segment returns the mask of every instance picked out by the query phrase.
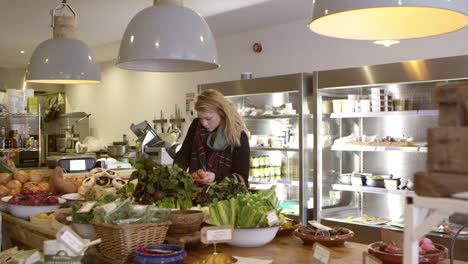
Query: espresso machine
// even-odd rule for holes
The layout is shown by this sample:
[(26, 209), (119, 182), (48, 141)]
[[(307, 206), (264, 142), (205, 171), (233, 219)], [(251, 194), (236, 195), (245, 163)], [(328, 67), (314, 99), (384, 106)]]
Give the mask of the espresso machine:
[(142, 156), (146, 156), (152, 159), (156, 164), (163, 165), (171, 165), (175, 156), (175, 152), (171, 156), (165, 146), (165, 142), (156, 131), (152, 127), (146, 120), (136, 125), (131, 124), (130, 128), (137, 137), (138, 151), (137, 155)]

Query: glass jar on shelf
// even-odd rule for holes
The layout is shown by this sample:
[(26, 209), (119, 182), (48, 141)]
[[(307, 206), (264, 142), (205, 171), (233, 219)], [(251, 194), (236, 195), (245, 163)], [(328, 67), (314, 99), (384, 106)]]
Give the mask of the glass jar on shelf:
[(270, 170), (269, 166), (265, 166), (263, 167), (264, 171), (264, 177), (267, 178), (271, 176), (270, 174)]

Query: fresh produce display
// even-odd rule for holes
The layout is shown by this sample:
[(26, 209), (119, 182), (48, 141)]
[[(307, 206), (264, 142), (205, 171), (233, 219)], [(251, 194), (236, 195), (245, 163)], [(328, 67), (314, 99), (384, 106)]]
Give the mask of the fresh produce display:
[(119, 196), (118, 190), (125, 187), (128, 182), (120, 178), (118, 172), (111, 170), (99, 168), (95, 168), (89, 172), (86, 177), (82, 180), (81, 185), (78, 189), (78, 193), (83, 196), (87, 200), (98, 200), (108, 195)]
[(191, 174), (191, 177), (194, 179), (202, 179), (206, 177), (206, 172), (202, 169), (200, 169), (196, 171)]
[(255, 193), (250, 193), (240, 194), (228, 200), (215, 201), (209, 206), (210, 218), (211, 223), (215, 225), (232, 225), (235, 227), (264, 227), (268, 226), (267, 213), (273, 210), (278, 212), (279, 201), (275, 193), (276, 187), (274, 184), (269, 190), (261, 190)]
[(76, 183), (71, 182), (64, 179), (64, 173), (63, 168), (57, 166), (52, 172), (49, 178), (48, 184), (49, 183), (53, 192), (59, 194), (76, 193), (78, 189), (79, 186), (76, 185)]
[(319, 229), (313, 226), (306, 226), (300, 225), (297, 231), (304, 234), (318, 236), (333, 236), (344, 235), (348, 233), (347, 229), (346, 229), (339, 227), (333, 227), (329, 230)]
[(203, 187), (198, 193), (195, 199), (195, 204), (207, 205), (212, 203), (215, 199), (220, 200), (228, 200), (240, 193), (247, 193), (248, 189), (246, 185), (242, 182), (235, 178), (226, 177), (225, 179), (218, 183), (214, 182)]
[(169, 220), (169, 214), (170, 210), (165, 208), (157, 208), (152, 205), (145, 205), (133, 204), (134, 199), (129, 197), (125, 199), (121, 198), (118, 198), (110, 203), (99, 206), (93, 208), (94, 212), (94, 216), (93, 221), (102, 223), (123, 224), (146, 223), (165, 221)]
[(58, 197), (54, 196), (50, 196), (47, 192), (40, 190), (33, 192), (29, 190), (25, 190), (18, 194), (13, 195), (8, 201), (8, 203), (12, 204), (23, 205), (55, 205), (59, 204), (59, 200)]
[[(89, 212), (83, 213), (79, 213), (78, 210), (84, 205), (79, 203), (78, 203), (74, 203), (71, 205), (72, 213), (72, 219), (74, 222), (85, 223), (89, 223), (94, 217), (94, 209)], [(96, 201), (96, 202), (93, 208), (101, 206), (108, 203), (112, 202), (117, 199), (117, 198), (111, 195), (108, 195), (104, 197)]]
[[(421, 255), (440, 252), (440, 250), (436, 248), (431, 239), (427, 238), (428, 237), (423, 237), (419, 242), (419, 254)], [(394, 245), (394, 244), (389, 243), (385, 242), (381, 242), (379, 246), (379, 250), (385, 252), (392, 254), (403, 254), (403, 249)]]
[(15, 170), (15, 173), (5, 173), (7, 172), (0, 173), (0, 198), (5, 196), (18, 194), (24, 191), (30, 191), (34, 192), (38, 190), (42, 190), (48, 194), (51, 190), (49, 183), (42, 181), (42, 177), (38, 170), (31, 170), (27, 171), (23, 170)]
[(6, 155), (0, 159), (0, 172), (5, 173), (9, 173), (9, 174), (13, 173), (16, 168), (16, 167), (12, 158), (12, 157), (18, 153), (20, 153), (16, 150), (12, 150), (14, 151), (4, 152), (3, 155)]
[[(297, 225), (297, 222), (291, 219), (285, 219), (284, 223), (281, 226), (281, 228), (289, 228)], [(280, 218), (282, 218), (281, 215), (280, 213)], [(283, 217), (284, 219), (284, 216)]]
[(233, 260), (228, 256), (222, 253), (216, 253), (216, 252), (206, 256), (203, 260), (200, 260), (193, 263), (194, 264), (232, 264), (233, 262)]
[(156, 166), (151, 159), (145, 158), (137, 161), (134, 165), (137, 170), (133, 172), (129, 180), (130, 181), (137, 179), (138, 181), (133, 194), (137, 203), (142, 204), (154, 204), (158, 207), (165, 208), (170, 208), (187, 209), (192, 207), (192, 192), (194, 192), (194, 187), (192, 177), (186, 172), (175, 165), (171, 167), (160, 166)]

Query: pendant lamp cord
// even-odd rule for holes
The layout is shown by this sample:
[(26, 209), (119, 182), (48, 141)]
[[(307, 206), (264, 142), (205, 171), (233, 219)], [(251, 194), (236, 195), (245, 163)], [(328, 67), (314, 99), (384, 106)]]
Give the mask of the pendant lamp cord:
[(73, 8), (67, 3), (67, 0), (62, 0), (62, 2), (56, 7), (50, 11), (51, 17), (51, 27), (54, 28), (55, 26), (54, 18), (55, 16), (56, 11), (59, 11), (65, 9), (63, 8), (67, 8), (73, 15), (74, 19), (75, 26), (76, 25), (77, 19), (77, 14)]

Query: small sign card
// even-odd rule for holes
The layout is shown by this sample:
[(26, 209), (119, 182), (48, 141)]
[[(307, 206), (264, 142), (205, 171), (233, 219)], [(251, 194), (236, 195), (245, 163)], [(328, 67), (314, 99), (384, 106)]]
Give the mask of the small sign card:
[(87, 213), (91, 211), (96, 203), (96, 201), (91, 201), (93, 202), (85, 202), (77, 212), (78, 213)]
[(363, 264), (383, 264), (383, 262), (379, 259), (374, 256), (369, 254), (370, 253), (364, 252), (363, 253)]
[(276, 212), (276, 210), (272, 210), (266, 213), (267, 214), (267, 218), (269, 226), (273, 226), (273, 225), (281, 223), (280, 222), (280, 220)]
[(310, 263), (317, 264), (329, 264), (331, 256), (332, 250), (319, 243), (315, 242), (312, 249), (313, 254), (312, 257), (312, 262)]
[(209, 227), (203, 227), (201, 230), (201, 239), (202, 243), (207, 244), (223, 243), (232, 241), (233, 237), (233, 227), (231, 226), (211, 226)]

